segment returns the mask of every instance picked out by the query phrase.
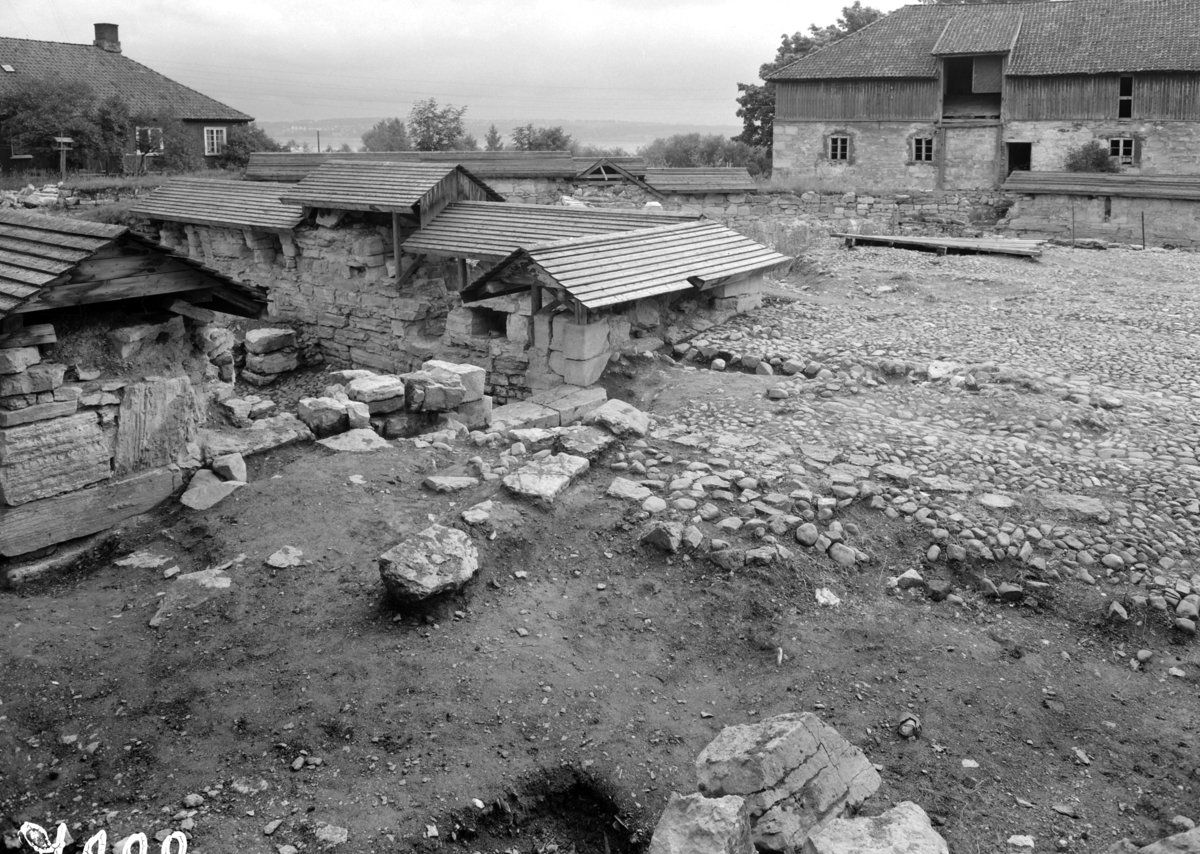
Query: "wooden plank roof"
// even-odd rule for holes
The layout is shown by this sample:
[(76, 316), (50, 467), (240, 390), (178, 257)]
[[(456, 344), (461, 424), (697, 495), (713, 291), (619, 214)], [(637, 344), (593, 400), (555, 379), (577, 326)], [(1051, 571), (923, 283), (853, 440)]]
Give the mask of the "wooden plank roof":
[(152, 219), (215, 226), (277, 232), (289, 232), (304, 219), (303, 207), (281, 201), (281, 197), (292, 185), (276, 183), (199, 179), (176, 179), (137, 201), (131, 209), (132, 213)]
[(661, 193), (670, 194), (725, 193), (732, 192), (745, 192), (755, 190), (756, 184), (745, 167), (703, 167), (701, 168), (647, 168), (645, 174), (645, 182)]
[(602, 176), (605, 172), (617, 170), (607, 170), (607, 166), (615, 166), (636, 177), (643, 177), (647, 168), (644, 157), (636, 155), (625, 155), (623, 156), (598, 156), (582, 157), (578, 156), (573, 158), (577, 177)]
[(1007, 192), (1035, 195), (1048, 194), (1091, 196), (1113, 196), (1130, 198), (1200, 200), (1200, 175), (1146, 176), (1108, 173), (1046, 172), (1013, 171), (1002, 187)]
[(437, 215), (435, 219), (403, 243), (401, 249), (412, 254), (425, 254), (487, 260), (501, 260), (519, 248), (538, 245), (563, 239), (636, 230), (671, 223), (696, 221), (699, 214), (664, 213), (624, 209), (588, 209), (557, 206), (468, 201), (460, 201), (452, 204)]
[(697, 221), (604, 235), (564, 240), (518, 250), (462, 292), (463, 303), (482, 300), (507, 290), (503, 279), (509, 267), (528, 262), (586, 308), (595, 309), (661, 294), (712, 287), (731, 277), (772, 269), (792, 260), (718, 223), (709, 221)]
[(36, 298), (45, 288), (59, 281), (78, 263), (109, 244), (128, 231), (127, 227), (0, 209), (0, 319), (17, 307)]
[(298, 182), (323, 164), (335, 160), (454, 164), (460, 165), (479, 178), (525, 178), (539, 177), (569, 180), (576, 176), (578, 168), (570, 152), (407, 152), (302, 153), (282, 152), (257, 152), (252, 154), (245, 174), (248, 180), (263, 181)]
[(462, 167), (451, 163), (331, 160), (322, 164), (297, 184), (287, 187), (281, 198), (283, 202), (314, 208), (409, 213), (449, 178), (457, 173), (478, 186), (494, 201), (504, 201), (493, 190)]

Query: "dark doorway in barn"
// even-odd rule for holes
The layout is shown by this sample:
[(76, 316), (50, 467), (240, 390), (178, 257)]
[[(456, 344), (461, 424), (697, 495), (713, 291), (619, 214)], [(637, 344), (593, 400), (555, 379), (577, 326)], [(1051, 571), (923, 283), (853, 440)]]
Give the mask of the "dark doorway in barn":
[(1032, 143), (1022, 142), (1008, 142), (1007, 147), (1007, 175), (1017, 170), (1030, 171), (1032, 159)]

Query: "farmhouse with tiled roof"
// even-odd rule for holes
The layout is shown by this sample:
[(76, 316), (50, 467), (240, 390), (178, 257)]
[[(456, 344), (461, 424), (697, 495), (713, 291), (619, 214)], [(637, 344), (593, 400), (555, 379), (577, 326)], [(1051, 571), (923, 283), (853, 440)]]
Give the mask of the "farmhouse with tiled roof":
[(776, 111), (773, 136), (775, 170), (839, 179), (860, 189), (995, 189), (1012, 170), (1054, 171), (1063, 169), (1066, 152), (1086, 142), (1099, 141), (1126, 173), (1148, 175), (1200, 173), (1200, 4), (1193, 0), (1066, 0), (1005, 5), (907, 5), (844, 39), (781, 68), (766, 79), (776, 84)]
[[(100, 100), (116, 94), (126, 102), (135, 116), (145, 117), (148, 126), (131, 135), (127, 152), (136, 154), (139, 143), (150, 152), (159, 147), (162, 129), (149, 126), (150, 120), (180, 120), (195, 152), (212, 158), (222, 152), (230, 128), (253, 121), (252, 117), (172, 80), (122, 54), (116, 24), (95, 24), (95, 41), (89, 45), (0, 37), (0, 95), (15, 89), (30, 79), (52, 79), (86, 83)], [(42, 153), (24, 150), (21, 141), (10, 138), (0, 124), (0, 170), (43, 164), (35, 162)]]

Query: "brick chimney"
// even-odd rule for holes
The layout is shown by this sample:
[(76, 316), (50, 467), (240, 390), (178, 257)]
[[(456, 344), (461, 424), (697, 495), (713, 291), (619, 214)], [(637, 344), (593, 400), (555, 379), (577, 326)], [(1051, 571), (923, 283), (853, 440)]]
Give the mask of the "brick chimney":
[(106, 51), (121, 54), (121, 47), (118, 36), (118, 25), (107, 23), (98, 23), (94, 24), (95, 32), (94, 46)]

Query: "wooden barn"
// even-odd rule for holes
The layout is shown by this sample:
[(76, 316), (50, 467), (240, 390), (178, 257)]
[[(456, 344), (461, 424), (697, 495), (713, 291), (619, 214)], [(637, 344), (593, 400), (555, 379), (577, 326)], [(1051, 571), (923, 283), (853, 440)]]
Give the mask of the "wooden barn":
[(1068, 150), (1097, 141), (1124, 173), (1145, 175), (1200, 174), (1200, 5), (1191, 0), (1071, 0), (997, 5), (908, 5), (838, 42), (780, 69), (767, 78), (775, 84), (774, 168), (788, 173), (839, 179), (863, 190), (984, 190), (998, 188), (1012, 170), (1062, 171)]

